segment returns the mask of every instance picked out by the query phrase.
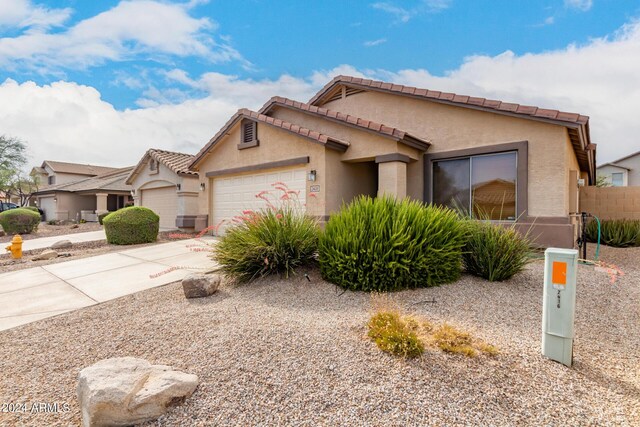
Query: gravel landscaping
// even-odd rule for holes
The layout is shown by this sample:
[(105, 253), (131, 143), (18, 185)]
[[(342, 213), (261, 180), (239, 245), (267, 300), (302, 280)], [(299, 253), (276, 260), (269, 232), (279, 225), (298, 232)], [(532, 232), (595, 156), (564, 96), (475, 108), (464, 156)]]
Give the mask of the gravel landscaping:
[[(51, 225), (45, 222), (43, 222), (38, 225), (38, 230), (34, 233), (21, 235), (23, 240), (27, 240), (72, 234), (102, 230), (102, 226), (98, 223), (85, 223), (70, 225), (72, 224), (62, 225)], [(10, 233), (0, 238), (0, 243), (10, 242), (13, 236), (14, 235)]]
[(370, 295), (363, 293), (345, 292), (321, 280), (317, 271), (309, 270), (310, 282), (300, 273), (290, 280), (268, 279), (240, 287), (225, 285), (212, 297), (186, 300), (179, 282), (0, 333), (0, 358), (4, 367), (0, 382), (0, 403), (67, 403), (70, 410), (53, 413), (0, 413), (0, 425), (79, 425), (80, 413), (76, 397), (76, 378), (80, 369), (107, 357), (134, 356), (200, 376), (200, 385), (193, 396), (151, 425), (311, 425), (640, 425), (640, 265), (640, 248), (618, 249), (603, 247), (600, 257), (619, 266), (626, 274), (612, 285), (607, 275), (580, 265), (576, 317), (575, 364), (571, 369), (540, 356), (543, 262), (538, 260), (508, 282), (489, 282), (466, 275), (456, 283), (435, 288), (399, 292), (392, 295), (406, 310), (435, 322), (449, 322), (500, 348), (498, 357), (465, 358), (431, 350), (416, 360), (399, 359), (381, 352), (366, 336), (366, 323), (370, 314)]

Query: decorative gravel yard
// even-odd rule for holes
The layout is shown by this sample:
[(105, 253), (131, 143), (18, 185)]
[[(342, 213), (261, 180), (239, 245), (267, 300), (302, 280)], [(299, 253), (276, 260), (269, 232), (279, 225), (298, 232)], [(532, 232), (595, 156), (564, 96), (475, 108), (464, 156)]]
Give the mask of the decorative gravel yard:
[(543, 266), (540, 260), (528, 266), (524, 272), (505, 282), (490, 282), (466, 275), (456, 282), (445, 286), (394, 293), (393, 298), (408, 311), (435, 322), (449, 322), (500, 348), (499, 356), (470, 358), (429, 350), (418, 359), (406, 360), (383, 353), (367, 337), (366, 323), (370, 315), (370, 294), (345, 291), (323, 281), (317, 271), (309, 271), (311, 283), (300, 273), (289, 280), (265, 279), (238, 287), (225, 286), (211, 297), (186, 301), (179, 282), (0, 333), (0, 357), (4, 371), (0, 381), (0, 403), (69, 403), (68, 413), (0, 413), (0, 425), (77, 425), (81, 422), (76, 393), (76, 378), (80, 369), (107, 357), (134, 356), (199, 375), (201, 383), (191, 398), (150, 425), (457, 425), (638, 425), (640, 421), (640, 302), (640, 248), (618, 249), (603, 247), (600, 257), (619, 266), (626, 274), (611, 285), (607, 276), (583, 265), (579, 269), (574, 367), (570, 369), (539, 355)]

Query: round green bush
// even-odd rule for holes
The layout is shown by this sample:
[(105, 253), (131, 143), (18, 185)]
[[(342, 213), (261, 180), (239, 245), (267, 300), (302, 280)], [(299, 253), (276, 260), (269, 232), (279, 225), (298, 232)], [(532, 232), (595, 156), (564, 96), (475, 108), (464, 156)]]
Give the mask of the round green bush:
[(104, 217), (103, 223), (108, 243), (112, 244), (125, 245), (147, 243), (156, 241), (159, 229), (159, 216), (148, 208), (136, 206), (121, 209)]
[(112, 212), (104, 212), (106, 213), (102, 213), (97, 216), (99, 224), (102, 225), (103, 225), (103, 221), (105, 217), (111, 213)]
[(359, 196), (329, 219), (319, 243), (319, 257), (321, 274), (327, 280), (347, 289), (384, 292), (410, 288), (434, 286), (456, 280), (461, 274), (462, 249), (466, 235), (465, 227), (455, 212), (449, 209), (430, 205), (426, 206), (418, 201), (406, 199), (400, 201), (390, 197), (380, 197), (373, 199), (367, 196)]
[(265, 209), (255, 212), (247, 211), (244, 220), (228, 229), (216, 246), (213, 257), (219, 266), (219, 271), (237, 282), (247, 282), (259, 277), (275, 274), (282, 274), (286, 277), (295, 272), (296, 268), (313, 262), (318, 243), (319, 229), (317, 221), (290, 207), (284, 207), (276, 210)]
[(35, 212), (39, 213), (39, 211), (37, 207), (33, 206), (25, 206), (24, 209), (27, 209), (32, 211)]
[(23, 208), (16, 208), (0, 213), (0, 224), (6, 233), (29, 234), (36, 231), (41, 219), (40, 214), (29, 209)]
[(523, 235), (519, 233), (514, 226), (504, 226), (476, 220), (467, 220), (468, 236), (463, 252), (463, 261), (466, 271), (473, 275), (478, 276), (490, 281), (502, 281), (510, 278), (522, 270), (531, 259), (531, 242), (527, 234)]

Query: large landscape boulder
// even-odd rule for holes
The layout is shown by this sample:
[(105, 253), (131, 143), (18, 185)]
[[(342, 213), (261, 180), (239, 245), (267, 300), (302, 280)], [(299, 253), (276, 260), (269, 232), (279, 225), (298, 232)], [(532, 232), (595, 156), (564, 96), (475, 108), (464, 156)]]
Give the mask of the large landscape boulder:
[(198, 376), (174, 370), (170, 366), (154, 365), (143, 359), (127, 357), (102, 360), (79, 371), (77, 392), (82, 412), (83, 426), (126, 426), (156, 419), (167, 411), (169, 407), (180, 403), (194, 392), (198, 384)]
[(48, 249), (49, 250), (45, 250), (39, 254), (34, 256), (32, 259), (34, 261), (47, 260), (52, 259), (58, 257), (58, 253), (54, 250)]
[(200, 298), (209, 296), (216, 292), (220, 284), (221, 280), (220, 276), (216, 274), (207, 275), (205, 274), (191, 274), (182, 279), (183, 290), (186, 298)]
[(68, 249), (72, 247), (72, 242), (69, 240), (60, 240), (51, 245), (50, 249)]

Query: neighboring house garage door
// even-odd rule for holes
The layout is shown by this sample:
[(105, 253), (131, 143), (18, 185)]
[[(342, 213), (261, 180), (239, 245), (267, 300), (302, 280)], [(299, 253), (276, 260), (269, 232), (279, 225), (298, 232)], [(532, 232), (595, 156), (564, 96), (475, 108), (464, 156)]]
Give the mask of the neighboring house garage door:
[(53, 196), (49, 197), (42, 197), (38, 199), (39, 208), (45, 212), (45, 218), (47, 221), (56, 219), (56, 203)]
[(160, 228), (176, 228), (177, 202), (176, 188), (172, 186), (170, 187), (166, 187), (141, 190), (142, 196), (141, 205), (154, 211), (160, 218)]
[(243, 210), (257, 210), (268, 207), (266, 202), (255, 195), (267, 189), (273, 196), (269, 200), (273, 200), (275, 196), (280, 197), (283, 193), (275, 189), (272, 185), (277, 182), (285, 183), (290, 190), (298, 191), (299, 204), (303, 209), (306, 199), (306, 169), (302, 168), (269, 171), (253, 174), (215, 177), (213, 181), (212, 190), (213, 215), (212, 224), (216, 225), (223, 219), (227, 220), (221, 228), (221, 232), (234, 216), (241, 215)]

